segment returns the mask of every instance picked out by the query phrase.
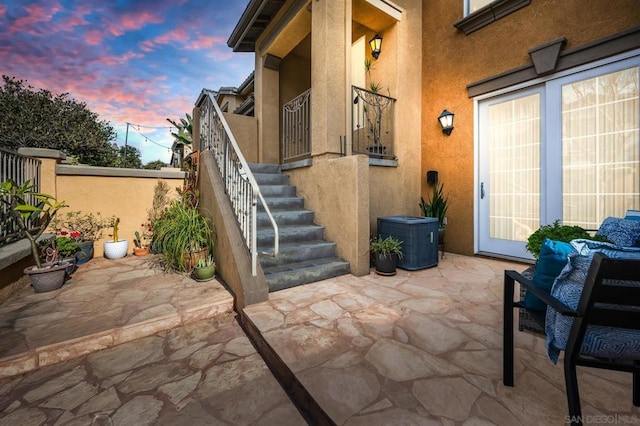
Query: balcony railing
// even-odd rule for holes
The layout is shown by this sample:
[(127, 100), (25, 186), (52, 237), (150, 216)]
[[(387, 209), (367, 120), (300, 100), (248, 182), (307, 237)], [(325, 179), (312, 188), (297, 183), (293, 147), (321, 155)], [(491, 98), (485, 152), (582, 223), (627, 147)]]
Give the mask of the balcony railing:
[(229, 198), (241, 231), (252, 258), (252, 275), (257, 276), (257, 205), (259, 199), (267, 214), (274, 230), (273, 256), (277, 256), (279, 249), (279, 237), (277, 225), (261, 193), (253, 175), (237, 144), (233, 135), (217, 103), (210, 93), (201, 106), (200, 135), (200, 151), (211, 149), (220, 171), (225, 190)]
[[(0, 183), (10, 179), (14, 180), (18, 184), (24, 184), (27, 180), (36, 185), (36, 191), (40, 190), (40, 179), (41, 161), (31, 157), (24, 156), (12, 151), (0, 149)], [(4, 203), (0, 203), (0, 246), (8, 244), (18, 239), (19, 232), (19, 228), (12, 216), (8, 206)], [(27, 222), (29, 229), (33, 228), (38, 225), (30, 219)], [(35, 205), (37, 200), (33, 199), (27, 200), (30, 204)]]
[(311, 157), (311, 89), (307, 90), (283, 106), (282, 137), (282, 144), (283, 162), (291, 162)]
[(352, 113), (352, 153), (365, 154), (372, 158), (389, 159), (395, 159), (394, 146), (394, 111), (395, 99), (387, 96), (354, 86), (352, 86), (352, 96), (353, 100)]

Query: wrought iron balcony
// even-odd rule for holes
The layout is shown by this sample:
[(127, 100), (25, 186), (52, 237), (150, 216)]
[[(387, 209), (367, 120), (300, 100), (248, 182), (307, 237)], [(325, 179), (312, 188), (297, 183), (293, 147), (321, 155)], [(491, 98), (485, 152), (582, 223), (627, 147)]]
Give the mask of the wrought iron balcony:
[(358, 87), (352, 85), (352, 96), (353, 100), (352, 113), (352, 153), (357, 154), (365, 154), (372, 158), (387, 159), (395, 159), (394, 146), (394, 111), (395, 99), (387, 96)]
[(308, 90), (299, 95), (283, 106), (282, 133), (282, 154), (284, 163), (309, 158), (311, 154), (311, 89)]

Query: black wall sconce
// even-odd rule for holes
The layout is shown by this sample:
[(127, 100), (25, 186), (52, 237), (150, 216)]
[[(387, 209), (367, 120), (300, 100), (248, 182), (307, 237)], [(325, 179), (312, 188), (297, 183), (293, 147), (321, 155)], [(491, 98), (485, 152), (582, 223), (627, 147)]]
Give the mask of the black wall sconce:
[(371, 47), (372, 56), (377, 60), (381, 52), (382, 37), (378, 34), (377, 34), (369, 41), (370, 49)]
[(442, 128), (443, 133), (448, 136), (449, 136), (454, 128), (453, 123), (454, 118), (454, 114), (450, 112), (445, 109), (438, 118), (438, 120)]

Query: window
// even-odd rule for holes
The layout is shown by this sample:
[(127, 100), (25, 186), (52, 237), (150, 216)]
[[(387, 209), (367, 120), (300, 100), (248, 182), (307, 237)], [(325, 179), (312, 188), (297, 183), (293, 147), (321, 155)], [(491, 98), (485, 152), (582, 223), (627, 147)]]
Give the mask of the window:
[(523, 7), (530, 4), (531, 0), (464, 0), (464, 18), (452, 25), (466, 34), (469, 34), (505, 16), (510, 14)]
[(464, 9), (464, 16), (468, 16), (468, 15), (473, 13), (495, 0), (465, 0)]

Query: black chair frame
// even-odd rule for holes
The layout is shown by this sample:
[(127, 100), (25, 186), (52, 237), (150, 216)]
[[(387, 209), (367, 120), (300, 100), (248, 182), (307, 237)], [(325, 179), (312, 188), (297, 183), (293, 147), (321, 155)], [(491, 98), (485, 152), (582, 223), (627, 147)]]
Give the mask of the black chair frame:
[[(514, 386), (514, 309), (526, 309), (520, 301), (514, 301), (514, 286), (516, 281), (547, 305), (555, 309), (559, 314), (569, 316), (574, 318), (565, 350), (564, 363), (564, 372), (569, 413), (571, 424), (582, 425), (582, 419), (576, 371), (576, 365), (628, 372), (633, 373), (633, 404), (640, 407), (640, 359), (628, 360), (598, 358), (582, 355), (580, 350), (588, 325), (595, 325), (640, 330), (640, 259), (613, 259), (596, 252), (591, 263), (577, 309), (572, 309), (532, 284), (531, 280), (512, 270), (506, 270), (504, 277), (503, 358), (503, 382), (505, 386)], [(639, 285), (617, 285), (608, 280), (625, 281), (635, 281)], [(539, 322), (544, 325), (544, 313), (530, 311)]]

